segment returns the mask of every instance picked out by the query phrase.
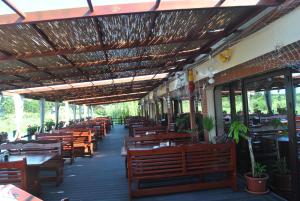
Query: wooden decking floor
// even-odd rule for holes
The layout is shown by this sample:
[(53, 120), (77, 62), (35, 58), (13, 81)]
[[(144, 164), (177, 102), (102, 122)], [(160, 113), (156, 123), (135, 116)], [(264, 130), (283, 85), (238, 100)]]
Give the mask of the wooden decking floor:
[[(127, 180), (125, 176), (124, 163), (124, 159), (121, 157), (120, 152), (123, 142), (123, 137), (127, 135), (128, 131), (122, 126), (115, 126), (104, 140), (99, 143), (99, 149), (93, 158), (77, 158), (72, 166), (66, 163), (65, 168), (65, 172), (64, 183), (57, 187), (51, 184), (43, 185), (43, 193), (41, 198), (46, 201), (59, 201), (63, 198), (68, 198), (72, 201), (128, 201), (128, 191)], [(236, 201), (270, 201), (283, 200), (271, 193), (261, 196), (250, 195), (243, 190), (244, 187), (241, 184), (239, 192), (233, 192), (230, 188), (211, 190), (206, 190), (194, 192), (182, 193), (161, 196), (157, 196), (134, 199), (134, 201)]]

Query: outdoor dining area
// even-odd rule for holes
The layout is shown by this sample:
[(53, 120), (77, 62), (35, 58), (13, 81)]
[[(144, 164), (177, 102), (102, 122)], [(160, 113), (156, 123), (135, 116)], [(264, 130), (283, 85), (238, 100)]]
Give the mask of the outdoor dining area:
[[(300, 14), (300, 0), (184, 0), (103, 1), (91, 0), (47, 0), (39, 1), (1, 0), (0, 6), (0, 200), (36, 201), (129, 200), (145, 201), (150, 200), (220, 201), (239, 200), (251, 201), (256, 200), (300, 200), (300, 29), (298, 25)], [(107, 115), (106, 109), (109, 105), (117, 107)], [(28, 116), (28, 110), (36, 116)]]
[[(32, 195), (39, 196), (42, 194), (42, 187), (41, 183), (46, 182), (52, 183), (56, 186), (58, 186), (64, 181), (64, 166), (67, 162), (71, 165), (76, 162), (76, 157), (93, 157), (94, 153), (97, 149), (98, 141), (104, 139), (109, 132), (110, 131), (111, 123), (109, 118), (94, 118), (96, 119), (81, 122), (77, 124), (57, 130), (51, 130), (51, 133), (35, 133), (33, 137), (35, 140), (16, 140), (12, 142), (4, 142), (0, 145), (1, 155), (0, 170), (1, 180), (1, 184), (8, 184), (0, 188), (3, 194), (1, 199), (9, 199), (9, 194), (4, 195), (8, 188), (14, 193), (20, 194), (20, 196)], [(30, 196), (21, 198), (25, 200), (30, 199)], [(43, 171), (48, 172), (49, 173), (44, 176)], [(28, 193), (21, 191), (20, 188), (28, 192)], [(100, 129), (101, 127), (105, 129)]]

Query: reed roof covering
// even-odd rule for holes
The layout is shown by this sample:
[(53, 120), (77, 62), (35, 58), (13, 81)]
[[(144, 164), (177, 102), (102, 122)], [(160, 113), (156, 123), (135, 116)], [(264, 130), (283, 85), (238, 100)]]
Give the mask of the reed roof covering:
[[(160, 0), (156, 2), (156, 8), (149, 9), (148, 3), (138, 3), (130, 5), (133, 12), (129, 12), (128, 5), (113, 5), (121, 10), (100, 12), (100, 7), (87, 7), (85, 14), (81, 14), (79, 10), (73, 9), (64, 10), (65, 16), (58, 17), (54, 14), (64, 11), (47, 11), (25, 14), (19, 18), (14, 15), (0, 16), (0, 91), (9, 91), (19, 89), (24, 89), (16, 92), (31, 98), (45, 98), (49, 100), (71, 100), (75, 103), (82, 104), (101, 104), (119, 101), (139, 99), (152, 90), (177, 71), (182, 70), (185, 65), (193, 62), (195, 58), (201, 54), (206, 54), (211, 51), (210, 47), (226, 36), (236, 31), (238, 27), (252, 18), (268, 6), (275, 6), (279, 2), (269, 0), (250, 5), (221, 6), (225, 1), (218, 1), (210, 6), (200, 6), (199, 1), (190, 1), (190, 8), (185, 7), (179, 8), (176, 3), (185, 1), (176, 0), (159, 4)], [(65, 85), (83, 82), (87, 83), (95, 81), (120, 79), (121, 78), (129, 78), (125, 83), (112, 83), (105, 85), (87, 85), (83, 87), (60, 88), (55, 85)], [(132, 80), (136, 77), (164, 74), (161, 78), (141, 79), (137, 81)], [(40, 87), (40, 92), (25, 89), (35, 87)], [(41, 90), (49, 86), (54, 86), (53, 90)]]

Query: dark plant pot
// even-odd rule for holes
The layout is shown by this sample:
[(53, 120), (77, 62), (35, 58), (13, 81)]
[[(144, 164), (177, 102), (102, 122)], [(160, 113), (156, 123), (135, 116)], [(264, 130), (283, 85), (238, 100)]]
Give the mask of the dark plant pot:
[(250, 172), (249, 172), (244, 175), (246, 179), (247, 185), (247, 190), (249, 193), (256, 194), (263, 194), (268, 192), (268, 189), (266, 187), (267, 181), (269, 177), (267, 174), (263, 174), (263, 177), (261, 178), (256, 178), (252, 177), (252, 173)]
[(274, 177), (275, 183), (276, 188), (281, 191), (291, 191), (291, 181), (292, 179), (290, 174), (283, 175), (281, 174), (275, 173)]

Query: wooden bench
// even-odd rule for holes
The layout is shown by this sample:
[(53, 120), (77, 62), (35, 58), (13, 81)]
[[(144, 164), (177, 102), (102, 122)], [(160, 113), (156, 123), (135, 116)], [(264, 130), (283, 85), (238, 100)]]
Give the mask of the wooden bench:
[(93, 155), (93, 146), (92, 135), (91, 131), (73, 131), (74, 145), (74, 149), (76, 157), (77, 156), (85, 156), (86, 154), (90, 156), (91, 158)]
[(70, 159), (70, 163), (71, 165), (74, 161), (74, 148), (73, 143), (74, 145), (73, 133), (71, 132), (58, 132), (56, 133), (40, 133), (36, 135), (37, 140), (42, 141), (56, 141), (61, 142), (62, 146), (62, 152), (61, 154), (63, 158), (68, 158)]
[(0, 184), (13, 184), (21, 188), (26, 191), (27, 191), (28, 187), (27, 182), (27, 176), (26, 171), (27, 165), (25, 157), (22, 161), (8, 162), (0, 162)]
[[(128, 177), (129, 193), (130, 197), (134, 197), (154, 195), (196, 190), (227, 187), (231, 187), (234, 191), (237, 190), (236, 165), (236, 152), (234, 143), (230, 143), (226, 144), (202, 144), (184, 145), (172, 147), (167, 147), (149, 150), (128, 150)], [(183, 177), (187, 177), (187, 179), (191, 179), (190, 183), (179, 184), (159, 185), (153, 186), (154, 180), (159, 182), (166, 179), (182, 178)], [(227, 177), (221, 180), (206, 181), (204, 176), (223, 173)], [(146, 187), (141, 187), (141, 183), (146, 181), (151, 181), (153, 185)]]
[(55, 176), (41, 176), (39, 177), (40, 181), (45, 182), (55, 182), (56, 186), (57, 186), (63, 182), (64, 170), (64, 161), (61, 154), (62, 152), (62, 146), (61, 142), (55, 141), (14, 141), (16, 142), (11, 142), (3, 144), (0, 145), (0, 149), (5, 149), (9, 151), (11, 155), (33, 154), (50, 153), (54, 153), (55, 157), (48, 161), (40, 167), (41, 172), (42, 171), (50, 171), (54, 172)]

